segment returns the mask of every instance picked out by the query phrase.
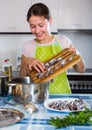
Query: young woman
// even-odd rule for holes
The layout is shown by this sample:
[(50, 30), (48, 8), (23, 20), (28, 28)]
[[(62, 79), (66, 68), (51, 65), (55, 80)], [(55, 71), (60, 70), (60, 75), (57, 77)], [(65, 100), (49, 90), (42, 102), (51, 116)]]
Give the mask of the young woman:
[[(48, 7), (42, 3), (35, 3), (28, 11), (27, 16), (27, 20), (29, 24), (31, 32), (32, 32), (35, 37), (34, 39), (29, 41), (25, 43), (24, 44), (22, 54), (22, 59), (20, 72), (20, 76), (27, 76), (28, 72), (32, 70), (33, 68), (39, 72), (42, 71), (42, 73), (45, 69), (44, 62), (48, 59), (52, 57), (52, 56), (56, 54), (61, 50), (65, 48), (69, 48), (70, 50), (77, 51), (74, 47), (72, 43), (68, 38), (64, 36), (52, 35), (50, 31), (50, 26), (52, 22), (52, 18)], [(49, 90), (50, 93), (71, 93), (71, 91), (67, 77), (66, 72), (64, 72), (62, 73), (56, 77), (55, 78), (53, 83), (50, 83)], [(83, 60), (82, 60), (75, 65), (72, 67), (78, 72), (83, 73), (85, 69)]]

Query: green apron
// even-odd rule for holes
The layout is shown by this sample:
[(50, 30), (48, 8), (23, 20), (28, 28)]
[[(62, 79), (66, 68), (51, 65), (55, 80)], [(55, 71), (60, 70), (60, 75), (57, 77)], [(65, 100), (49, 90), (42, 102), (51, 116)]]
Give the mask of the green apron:
[[(63, 94), (66, 93), (64, 94), (68, 94), (72, 92), (71, 91), (69, 83), (67, 77), (66, 72), (64, 72), (62, 73), (56, 77), (54, 78), (54, 82), (50, 83), (49, 88), (49, 92), (52, 94), (61, 94), (59, 93)], [(60, 45), (56, 38), (55, 39), (54, 37), (55, 41), (53, 44), (44, 46), (38, 46), (37, 42), (36, 45), (36, 56), (35, 57), (42, 61), (43, 62), (44, 62), (50, 58), (54, 55), (56, 54), (61, 50), (62, 50)]]

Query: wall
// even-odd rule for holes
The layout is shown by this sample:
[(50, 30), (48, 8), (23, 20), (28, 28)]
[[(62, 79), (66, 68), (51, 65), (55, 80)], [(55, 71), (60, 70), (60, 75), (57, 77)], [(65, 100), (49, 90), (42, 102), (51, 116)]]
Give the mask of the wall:
[(11, 34), (13, 35), (9, 34), (0, 34), (0, 70), (2, 65), (3, 65), (4, 58), (5, 59), (9, 58), (10, 62), (12, 63), (13, 69), (16, 69), (17, 65), (17, 60), (18, 56), (22, 55), (21, 54), (22, 47), (24, 42), (31, 39), (32, 37), (33, 39), (33, 36), (28, 34), (29, 35), (25, 34)]
[(80, 30), (82, 31), (59, 31), (59, 34), (65, 35), (69, 37), (67, 38), (71, 38), (70, 39), (73, 43), (76, 48), (78, 49), (82, 56), (85, 62), (86, 66), (86, 68), (91, 68), (92, 70), (92, 61), (91, 63), (92, 59), (92, 54), (91, 56), (92, 48), (92, 31), (86, 31)]
[[(22, 47), (24, 42), (33, 38), (33, 35), (29, 34), (0, 34), (0, 66), (2, 66), (3, 60), (9, 58), (11, 63), (12, 63), (13, 67), (13, 69), (16, 69), (17, 65), (17, 57), (21, 55), (21, 53)], [(92, 68), (92, 58), (91, 54), (92, 50), (92, 32), (78, 31), (59, 31), (58, 35), (64, 35), (68, 36), (73, 43), (76, 48), (80, 51), (82, 56), (83, 56), (84, 59), (86, 64), (86, 68)]]

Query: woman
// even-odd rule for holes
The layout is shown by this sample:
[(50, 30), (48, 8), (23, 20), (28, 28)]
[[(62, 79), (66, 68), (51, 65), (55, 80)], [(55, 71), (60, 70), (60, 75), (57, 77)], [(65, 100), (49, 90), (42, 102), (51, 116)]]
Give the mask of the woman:
[[(28, 72), (32, 70), (33, 68), (39, 72), (42, 71), (42, 73), (45, 69), (44, 62), (48, 59), (52, 57), (52, 56), (56, 54), (61, 50), (68, 47), (71, 50), (76, 51), (76, 50), (73, 46), (73, 45), (69, 39), (64, 36), (60, 36), (62, 37), (56, 35), (56, 36), (51, 34), (50, 30), (50, 26), (52, 22), (52, 18), (49, 10), (47, 6), (41, 3), (35, 3), (28, 11), (27, 16), (27, 20), (30, 26), (30, 29), (31, 31), (35, 37), (34, 39), (29, 41), (24, 44), (22, 54), (22, 59), (20, 72), (20, 76), (27, 76)], [(49, 90), (50, 93), (71, 93), (71, 91), (68, 80), (66, 74), (66, 72), (63, 72), (63, 73), (59, 75), (56, 77), (55, 78), (53, 83), (50, 83)], [(77, 72), (84, 73), (84, 71), (85, 69), (83, 60), (82, 60), (75, 65), (73, 67)]]

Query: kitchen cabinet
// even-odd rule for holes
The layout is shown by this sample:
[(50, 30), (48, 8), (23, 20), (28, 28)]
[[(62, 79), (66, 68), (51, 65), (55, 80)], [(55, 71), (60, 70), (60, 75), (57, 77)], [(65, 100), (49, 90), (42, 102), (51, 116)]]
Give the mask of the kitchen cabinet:
[(92, 13), (91, 15), (92, 9), (92, 0), (58, 0), (58, 28), (61, 29), (92, 29)]
[(0, 0), (0, 33), (13, 33), (11, 32), (17, 33), (15, 32), (21, 33), (26, 32), (24, 33), (29, 32), (30, 32), (30, 29), (28, 24), (26, 20), (26, 18), (27, 12), (30, 6), (35, 3), (40, 2), (47, 4), (51, 11), (53, 19), (53, 22), (51, 28), (51, 32), (57, 32), (57, 0), (55, 0), (53, 3), (53, 0), (48, 1), (50, 0), (13, 0), (15, 1), (11, 0)]
[(28, 9), (31, 5), (31, 0), (0, 0), (0, 33), (13, 32), (30, 32), (29, 26), (26, 20), (26, 16)]
[(51, 32), (55, 33), (53, 32), (57, 33), (57, 20), (58, 16), (57, 11), (58, 13), (58, 8), (56, 7), (58, 7), (57, 3), (58, 5), (58, 0), (53, 0), (55, 1), (51, 0), (32, 0), (32, 4), (40, 2), (46, 4), (49, 8), (51, 12), (51, 14), (53, 18), (52, 24), (51, 27)]

